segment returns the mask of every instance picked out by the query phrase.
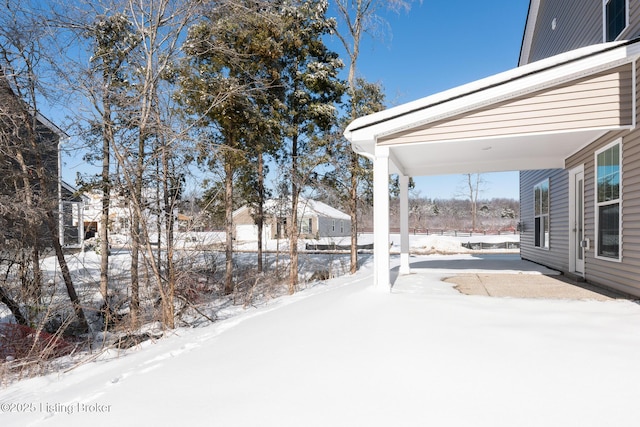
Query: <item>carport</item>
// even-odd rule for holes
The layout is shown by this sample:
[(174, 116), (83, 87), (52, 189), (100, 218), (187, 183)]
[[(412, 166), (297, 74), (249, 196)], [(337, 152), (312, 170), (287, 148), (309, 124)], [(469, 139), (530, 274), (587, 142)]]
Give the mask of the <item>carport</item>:
[(344, 134), (355, 152), (373, 161), (374, 199), (374, 279), (376, 288), (387, 291), (390, 287), (389, 192), (388, 179), (390, 174), (399, 174), (401, 222), (401, 259), (400, 274), (409, 274), (408, 180), (412, 176), (565, 168), (565, 159), (609, 131), (636, 128), (636, 62), (640, 54), (640, 41), (634, 40), (595, 45), (575, 50), (526, 65), (424, 98), (357, 119), (348, 126)]

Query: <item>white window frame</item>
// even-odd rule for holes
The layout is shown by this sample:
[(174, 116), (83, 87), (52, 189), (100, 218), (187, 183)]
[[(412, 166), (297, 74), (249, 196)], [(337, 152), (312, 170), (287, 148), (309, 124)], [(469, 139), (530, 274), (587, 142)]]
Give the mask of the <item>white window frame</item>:
[(340, 222), (340, 233), (343, 234), (344, 232), (344, 222), (342, 219)]
[[(533, 190), (533, 198), (534, 208), (533, 212), (534, 220), (534, 247), (539, 249), (548, 250), (550, 249), (550, 237), (551, 233), (550, 226), (550, 181), (549, 178), (541, 181), (534, 185)], [(547, 195), (547, 209), (546, 213), (536, 213), (536, 193), (541, 187), (546, 186), (547, 190), (546, 197)], [(547, 233), (544, 232), (544, 227), (540, 227), (539, 236), (535, 236), (536, 230), (535, 223), (537, 218), (543, 218), (542, 223), (547, 225)], [(543, 243), (539, 245), (536, 245), (536, 239)], [(542, 208), (542, 197), (540, 203)]]
[(332, 232), (335, 232), (336, 228), (336, 220), (334, 219), (332, 219), (332, 224), (331, 229), (332, 227)]
[(301, 222), (301, 233), (304, 234), (312, 234), (313, 232), (313, 219), (310, 217), (303, 217), (302, 221)]
[[(603, 42), (607, 42), (607, 19), (606, 6), (613, 0), (602, 0), (602, 26)], [(625, 0), (625, 25), (622, 31), (616, 36), (615, 40), (610, 40), (613, 41), (618, 40), (628, 27), (629, 25), (629, 0)]]
[[(622, 234), (623, 226), (622, 222), (623, 200), (623, 166), (622, 162), (623, 142), (622, 138), (619, 138), (602, 148), (596, 151), (594, 155), (594, 206), (595, 228), (595, 241), (594, 256), (598, 259), (614, 262), (622, 262), (623, 237)], [(617, 199), (599, 202), (598, 197), (598, 155), (612, 148), (619, 144), (618, 160), (619, 170), (619, 186)], [(612, 205), (617, 203), (619, 205), (618, 210), (619, 219), (618, 220), (618, 258), (600, 255), (600, 244), (599, 240), (600, 232), (600, 226), (599, 222), (600, 218), (599, 209), (602, 206)]]

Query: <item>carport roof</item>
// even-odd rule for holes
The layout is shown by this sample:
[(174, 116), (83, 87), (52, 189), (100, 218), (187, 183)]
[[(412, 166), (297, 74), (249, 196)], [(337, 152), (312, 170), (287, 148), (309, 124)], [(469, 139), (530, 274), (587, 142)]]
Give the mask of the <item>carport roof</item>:
[[(640, 38), (585, 47), (529, 64), (383, 111), (356, 119), (347, 128), (344, 133), (357, 153), (373, 158), (377, 147), (388, 146), (392, 172), (409, 176), (554, 168), (562, 168), (566, 158), (608, 131), (635, 127), (636, 103), (633, 88), (636, 84), (635, 61), (640, 55)], [(595, 86), (584, 87), (585, 79), (600, 78), (597, 89), (608, 92), (607, 102), (587, 99), (585, 95), (572, 93), (580, 90), (591, 95)], [(505, 118), (501, 119), (505, 106), (512, 109), (517, 103), (519, 120), (508, 130)], [(583, 111), (576, 109), (574, 100), (581, 96), (586, 109), (595, 104), (610, 118), (601, 121), (602, 111)], [(562, 106), (549, 108), (548, 96), (563, 93)], [(553, 123), (555, 118), (568, 112), (574, 115), (569, 125)], [(487, 123), (483, 117), (493, 115), (492, 129), (481, 130)], [(605, 75), (614, 71), (618, 73), (613, 80)], [(546, 111), (548, 115), (539, 119), (535, 118)], [(541, 95), (546, 97), (544, 105), (540, 99)], [(621, 77), (625, 72), (628, 78)]]

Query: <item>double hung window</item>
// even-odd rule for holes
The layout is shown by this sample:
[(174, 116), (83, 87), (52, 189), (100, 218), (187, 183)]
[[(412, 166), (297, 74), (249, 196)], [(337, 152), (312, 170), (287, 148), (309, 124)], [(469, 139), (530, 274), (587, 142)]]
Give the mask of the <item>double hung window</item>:
[(549, 180), (547, 179), (534, 186), (534, 217), (535, 227), (534, 246), (548, 249), (549, 247), (550, 228), (549, 219)]
[(596, 152), (596, 204), (597, 256), (619, 260), (621, 243), (620, 239), (621, 217), (621, 143), (619, 140)]

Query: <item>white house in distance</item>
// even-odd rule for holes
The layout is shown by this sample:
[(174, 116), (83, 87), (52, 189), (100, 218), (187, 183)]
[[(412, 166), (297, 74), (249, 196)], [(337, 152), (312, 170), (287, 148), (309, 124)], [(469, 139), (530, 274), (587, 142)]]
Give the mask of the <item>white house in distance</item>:
[[(299, 201), (297, 218), (300, 229), (300, 238), (313, 238), (342, 237), (350, 235), (351, 221), (349, 215), (320, 201), (302, 198)], [(289, 199), (269, 199), (265, 204), (265, 218), (263, 230), (263, 239), (267, 240), (287, 237), (287, 222), (291, 219), (290, 211), (291, 203)], [(235, 226), (235, 240), (240, 241), (256, 241), (258, 230), (252, 215), (252, 206), (246, 205), (233, 212), (233, 219)]]
[[(109, 215), (109, 232), (113, 234), (130, 234), (131, 228), (132, 207), (129, 198), (113, 190), (110, 198)], [(102, 209), (102, 194), (100, 190), (95, 190), (84, 194), (86, 198), (83, 211), (83, 221), (86, 238), (90, 238), (98, 235), (98, 231), (100, 227), (100, 220)], [(158, 217), (157, 197), (154, 189), (145, 189), (144, 196), (148, 206), (144, 211), (145, 219), (148, 225), (150, 233), (156, 232)], [(181, 219), (175, 207), (174, 212), (174, 218), (176, 218), (176, 224)]]

